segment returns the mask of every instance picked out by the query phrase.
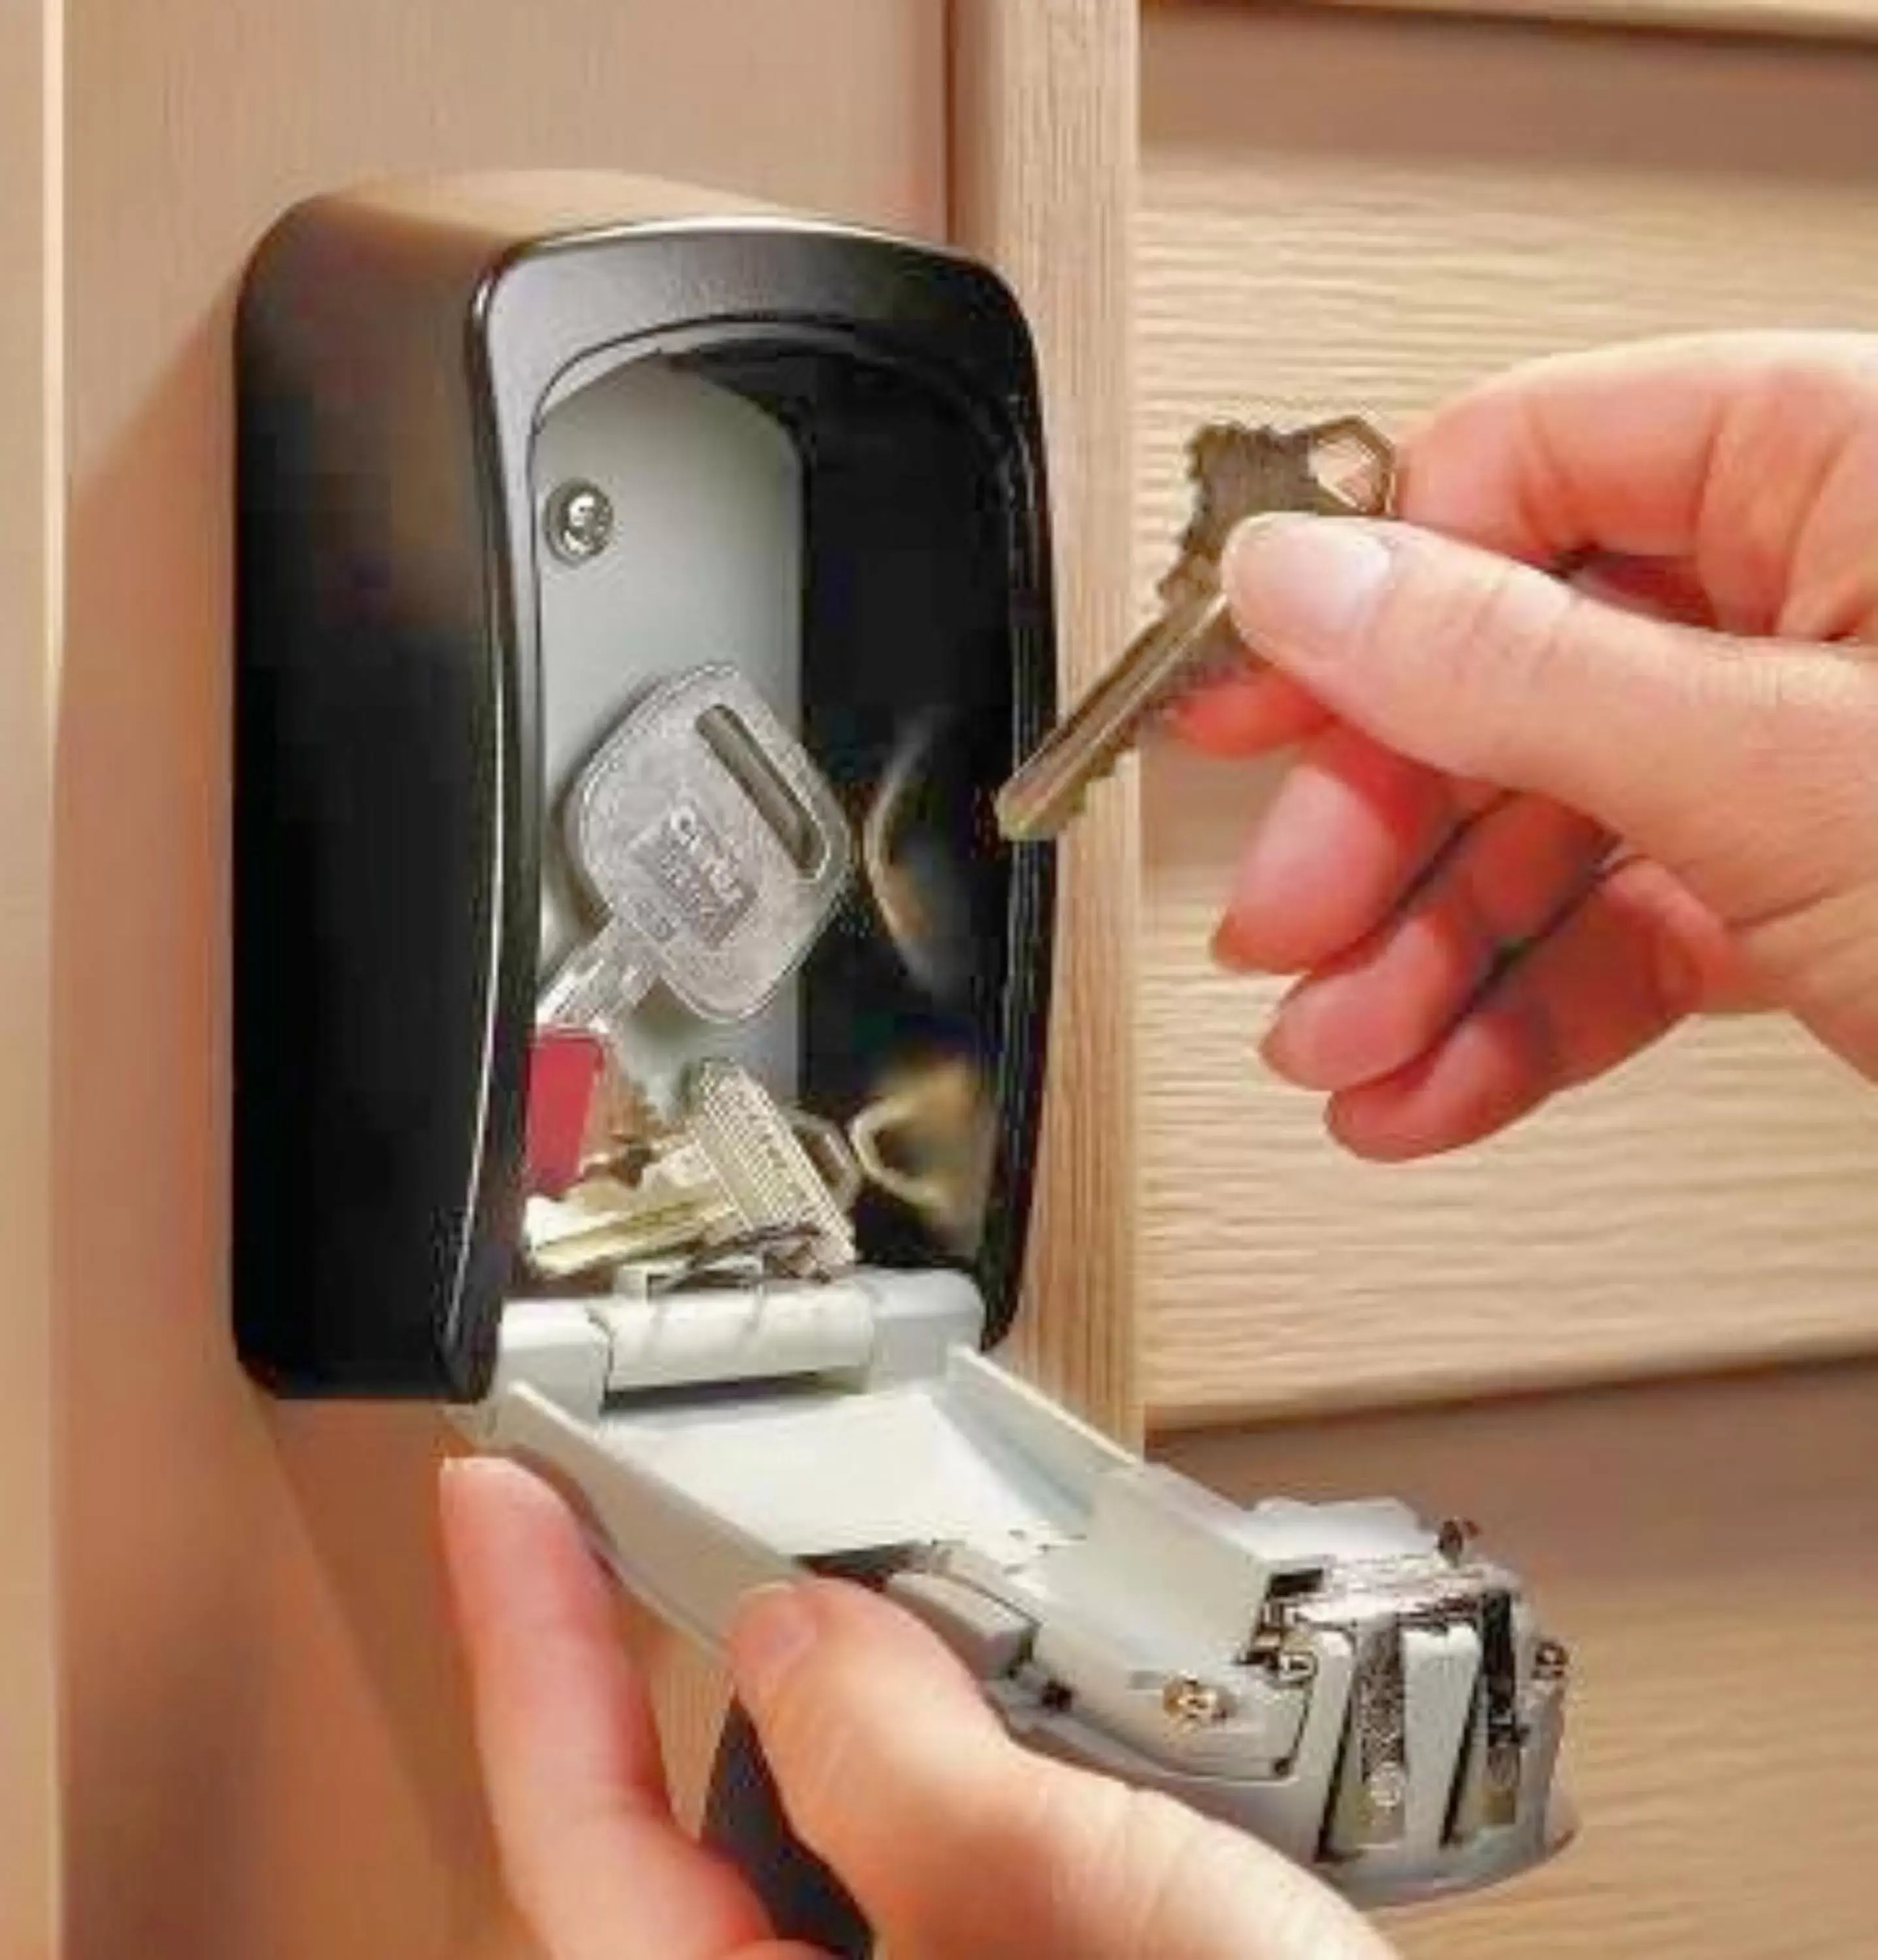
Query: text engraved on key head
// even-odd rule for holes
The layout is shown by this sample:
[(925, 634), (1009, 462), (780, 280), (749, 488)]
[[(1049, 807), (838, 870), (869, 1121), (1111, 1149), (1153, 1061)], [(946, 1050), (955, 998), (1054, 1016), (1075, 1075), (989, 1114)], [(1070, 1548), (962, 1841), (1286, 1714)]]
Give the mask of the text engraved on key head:
[(852, 855), (844, 813), (812, 762), (739, 670), (722, 666), (694, 670), (655, 687), (612, 731), (572, 784), (564, 813), (565, 847), (576, 880), (597, 918), (594, 936), (570, 956), (542, 996), (541, 1017), (613, 1026), (657, 981), (696, 1016), (725, 1023), (758, 1012), (794, 969), (825, 924), (847, 881)]
[[(631, 842), (629, 854), (667, 899), (686, 931), (709, 947), (719, 947), (750, 913), (756, 901), (756, 887), (733, 850), (692, 800), (681, 797)], [(643, 912), (641, 921), (651, 925)]]

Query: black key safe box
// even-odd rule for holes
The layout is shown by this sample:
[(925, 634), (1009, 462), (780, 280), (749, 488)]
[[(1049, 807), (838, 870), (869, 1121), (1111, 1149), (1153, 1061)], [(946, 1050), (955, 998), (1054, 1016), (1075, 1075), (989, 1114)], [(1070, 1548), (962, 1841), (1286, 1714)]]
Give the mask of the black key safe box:
[[(1389, 1500), (1234, 1506), (1102, 1438), (997, 1365), (1021, 1274), (1046, 1054), (1053, 920), (1052, 848), (1004, 845), (992, 799), (1055, 712), (1046, 486), (1035, 361), (1020, 307), (988, 269), (936, 247), (634, 179), (522, 176), (392, 184), (316, 198), (282, 217), (254, 255), (238, 313), (233, 1322), (244, 1363), (275, 1395), (431, 1398), (480, 1446), (509, 1451), (555, 1478), (621, 1581), (676, 1624), (712, 1641), (746, 1586), (803, 1567), (866, 1575), (941, 1632), (1016, 1735), (1250, 1828), (1361, 1899), (1420, 1896), (1493, 1879), (1545, 1856), (1571, 1828), (1552, 1789), (1564, 1669), (1514, 1580)], [(976, 1147), (967, 1203), (942, 1216), (886, 1171), (851, 1195), (855, 1262), (835, 1276), (645, 1288), (538, 1284), (521, 1266), (531, 1042), (547, 974), (601, 925), (563, 862), (561, 812), (581, 767), (649, 690), (726, 666), (751, 685), (822, 775), (856, 841), (843, 897), (785, 985), (734, 1025), (690, 1013), (657, 985), (622, 1022), (621, 1065), (655, 1099), (701, 1059), (728, 1057), (783, 1102), (838, 1128), (936, 1074), (967, 1083)], [(764, 1885), (781, 1927), (858, 1951), (865, 1932), (781, 1828), (746, 1732), (731, 1727), (713, 1823)], [(794, 822), (786, 786), (744, 773), (779, 834)]]

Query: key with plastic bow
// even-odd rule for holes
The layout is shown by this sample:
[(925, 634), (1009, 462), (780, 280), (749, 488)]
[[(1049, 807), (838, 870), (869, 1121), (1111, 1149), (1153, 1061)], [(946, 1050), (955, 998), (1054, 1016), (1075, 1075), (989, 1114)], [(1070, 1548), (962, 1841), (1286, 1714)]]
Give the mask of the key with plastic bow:
[(718, 665), (686, 673), (653, 689), (614, 728), (572, 785), (563, 816), (567, 852), (602, 923), (552, 977), (537, 1005), (539, 1023), (596, 1029), (617, 1042), (623, 1018), (657, 982), (700, 1019), (727, 1024), (756, 1014), (774, 995), (820, 937), (848, 882), (853, 853), (844, 811), (806, 754), (737, 669)]
[(855, 1263), (855, 1243), (848, 1216), (858, 1193), (861, 1175), (841, 1131), (827, 1120), (779, 1104), (750, 1073), (734, 1061), (711, 1057), (692, 1062), (683, 1073), (673, 1117), (647, 1141), (647, 1161), (634, 1170), (603, 1165), (557, 1197), (531, 1196), (524, 1214), (525, 1258), (538, 1278), (561, 1281), (735, 1243), (762, 1246), (777, 1271), (804, 1278), (830, 1278)]
[(1201, 679), (1248, 657), (1236, 635), (1219, 581), (1221, 554), (1237, 524), (1255, 515), (1291, 511), (1331, 516), (1386, 514), (1393, 508), (1395, 473), (1393, 448), (1367, 422), (1351, 416), (1286, 431), (1226, 422), (1203, 426), (1188, 445), (1195, 504), (1174, 564), (1157, 587), (1161, 610), (1007, 782), (995, 801), (1001, 831), (1012, 841), (1037, 841), (1057, 836), (1079, 813), (1088, 786), (1108, 775), (1154, 714)]

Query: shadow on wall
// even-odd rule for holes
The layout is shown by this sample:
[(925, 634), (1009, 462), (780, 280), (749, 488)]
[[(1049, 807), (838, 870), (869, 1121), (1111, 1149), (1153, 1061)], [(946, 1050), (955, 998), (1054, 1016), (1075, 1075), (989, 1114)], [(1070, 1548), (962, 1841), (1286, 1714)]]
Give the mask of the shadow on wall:
[(439, 1425), (428, 1410), (271, 1407), (240, 1373), (227, 1325), (226, 1238), (231, 296), (224, 293), (113, 444), (72, 484), (68, 628), (56, 740), (55, 1096), (58, 1324), (69, 1950), (75, 1960), (165, 1953), (205, 1960), (461, 1955), (500, 1920), (450, 1634), (444, 1618), (431, 1506)]

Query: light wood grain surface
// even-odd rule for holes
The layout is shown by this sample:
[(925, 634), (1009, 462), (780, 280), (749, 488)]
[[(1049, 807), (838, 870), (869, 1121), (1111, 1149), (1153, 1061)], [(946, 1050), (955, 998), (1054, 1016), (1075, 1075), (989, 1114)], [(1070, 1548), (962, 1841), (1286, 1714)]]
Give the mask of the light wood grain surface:
[[(998, 268), (1017, 291), (1036, 333), (1044, 390), (1055, 558), (1059, 673), (1065, 701), (1089, 683), (1123, 638), (1128, 616), (1128, 549), (1133, 511), (1131, 272), (1137, 110), (1136, 10), (1132, 0), (953, 0), (951, 230), (957, 242)], [(1117, 1433), (1132, 1433), (1139, 1422), (1135, 1362), (1135, 1186), (1131, 1155), (1136, 827), (1132, 799), (1125, 793), (1108, 797), (1061, 850), (1057, 966), (1043, 1150), (1024, 1303), (1010, 1351), (1027, 1373)]]
[[(429, 1510), (438, 1433), (425, 1411), (268, 1407), (237, 1370), (224, 1293), (230, 302), (247, 252), (286, 202), (319, 188), (400, 171), (569, 165), (642, 170), (936, 237), (945, 228), (945, 20), (937, 0), (699, 0), (679, 11), (642, 0), (568, 0), (546, 17), (495, 0), (175, 0), (146, 8), (76, 0), (69, 6), (71, 610), (57, 730), (57, 1321), (60, 1346), (63, 1692), (69, 1720), (60, 1805), (72, 1904), (68, 1950), (89, 1960), (173, 1954), (199, 1960), (444, 1960), (506, 1938), (441, 1592)], [(31, 752), (11, 715), (0, 718), (1, 780)]]
[(1867, 1365), (1729, 1382), (1689, 1383), (1179, 1439), (1170, 1453), (1182, 1467), (1241, 1498), (1402, 1494), (1431, 1513), (1476, 1516), (1491, 1547), (1519, 1570), (1574, 1658), (1564, 1769), (1584, 1820), (1580, 1839), (1545, 1870), (1500, 1891), (1390, 1917), (1386, 1929), (1411, 1960), (1845, 1960), (1871, 1952), (1878, 1918), (1878, 1765), (1864, 1742), (1878, 1626), (1878, 1370)]
[[(1224, 412), (1283, 419), (1357, 408), (1397, 425), (1450, 391), (1519, 358), (1642, 333), (1736, 325), (1878, 325), (1878, 261), (1868, 247), (1878, 203), (1878, 56), (1221, 7), (1151, 8), (1144, 53), (1138, 576), (1158, 568), (1182, 504), (1180, 444), (1195, 421)], [(1779, 1023), (1742, 1020), (1688, 1032), (1614, 1080), (1570, 1098), (1504, 1141), (1412, 1169), (1358, 1167), (1321, 1139), (1316, 1106), (1261, 1073), (1252, 1048), (1276, 989), (1212, 972), (1205, 950), (1235, 857), (1274, 779), (1269, 769), (1210, 766), (1159, 750), (1144, 767), (1144, 892), (1140, 969), (1143, 1366), (1151, 1421), (1176, 1426), (1251, 1410), (1318, 1408), (1867, 1347), (1878, 1342), (1878, 1096)]]
[[(1458, 15), (1482, 19), (1645, 31), (1857, 42), (1878, 40), (1878, 6), (1871, 0), (1308, 0), (1308, 3), (1406, 14)], [(1246, 5), (1272, 5), (1275, 0), (1240, 0)]]
[(1316, 0), (1318, 3), (1412, 13), (1449, 14), (1539, 23), (1590, 25), (1606, 28), (1867, 43), (1878, 40), (1878, 8), (1870, 0)]
[(0, 1429), (0, 1954), (50, 1955), (58, 1946), (56, 1815), (52, 1805), (58, 1749), (53, 1447), (50, 1034), (51, 1002), (51, 711), (59, 598), (60, 453), (57, 399), (60, 129), (56, 80), (59, 9), (36, 2), (0, 9), (0, 239), (6, 244), (9, 275), (0, 291), (0, 1246), (5, 1247), (7, 1287), (0, 1314), (6, 1357), (7, 1412)]

